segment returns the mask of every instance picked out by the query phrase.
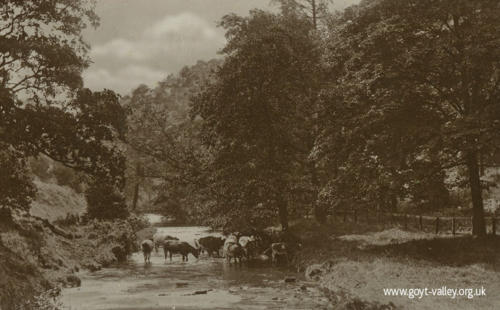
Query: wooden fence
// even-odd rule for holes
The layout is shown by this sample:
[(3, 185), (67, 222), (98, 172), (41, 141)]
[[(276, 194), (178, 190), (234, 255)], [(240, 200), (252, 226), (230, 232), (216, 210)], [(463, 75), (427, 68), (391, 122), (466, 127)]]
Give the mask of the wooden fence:
[[(472, 217), (456, 216), (439, 216), (419, 215), (404, 213), (378, 212), (369, 212), (354, 210), (338, 210), (330, 213), (330, 218), (334, 221), (361, 223), (372, 223), (387, 224), (395, 226), (400, 226), (406, 230), (411, 229), (416, 229), (422, 231), (431, 231), (437, 234), (442, 233), (460, 234), (472, 232)], [(488, 232), (496, 236), (498, 218), (494, 217), (485, 217)]]

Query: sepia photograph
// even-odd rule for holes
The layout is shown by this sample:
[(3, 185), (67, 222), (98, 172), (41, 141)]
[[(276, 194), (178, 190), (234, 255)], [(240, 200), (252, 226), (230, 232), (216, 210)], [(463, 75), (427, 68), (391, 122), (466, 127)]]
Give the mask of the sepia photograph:
[(0, 0), (0, 310), (500, 310), (500, 0)]

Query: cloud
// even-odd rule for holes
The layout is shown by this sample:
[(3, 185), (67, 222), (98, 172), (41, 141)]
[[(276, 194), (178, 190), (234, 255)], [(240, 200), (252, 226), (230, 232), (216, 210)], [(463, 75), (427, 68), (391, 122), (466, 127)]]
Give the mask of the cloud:
[(166, 16), (145, 31), (145, 34), (154, 38), (173, 38), (177, 37), (180, 38), (197, 40), (200, 39), (212, 39), (217, 36), (217, 32), (205, 20), (194, 14), (187, 12), (174, 16)]
[(97, 46), (92, 48), (91, 53), (92, 58), (111, 56), (117, 57), (121, 59), (140, 60), (144, 60), (146, 55), (141, 53), (141, 49), (132, 42), (124, 39), (115, 39), (103, 45)]
[(158, 20), (154, 21), (142, 31), (142, 35), (135, 38), (115, 38), (102, 44), (92, 47), (90, 55), (94, 63), (84, 74), (84, 78), (87, 87), (100, 89), (104, 87), (115, 90), (122, 94), (128, 93), (139, 84), (151, 85), (165, 77), (168, 72), (176, 72), (186, 65), (190, 65), (201, 59), (209, 59), (216, 56), (216, 51), (226, 43), (223, 33), (199, 16), (189, 12), (185, 12), (175, 15), (168, 15)]
[(125, 94), (141, 84), (145, 84), (149, 86), (154, 86), (159, 81), (167, 76), (167, 74), (163, 72), (154, 70), (146, 66), (131, 65), (112, 72), (107, 69), (103, 68), (88, 70), (83, 75), (85, 82), (85, 87), (95, 90), (110, 89), (114, 90), (121, 94)]

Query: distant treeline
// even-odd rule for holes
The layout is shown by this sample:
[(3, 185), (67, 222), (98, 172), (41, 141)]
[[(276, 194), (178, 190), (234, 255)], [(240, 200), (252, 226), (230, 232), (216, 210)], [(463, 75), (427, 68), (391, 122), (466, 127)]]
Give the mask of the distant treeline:
[[(45, 156), (86, 176), (83, 189), (88, 202), (88, 216), (105, 219), (122, 218), (146, 204), (156, 206), (180, 220), (220, 226), (263, 226), (279, 222), (286, 230), (289, 219), (312, 214), (323, 224), (330, 209), (356, 207), (396, 210), (403, 205), (421, 209), (451, 208), (458, 206), (472, 209), (474, 235), (485, 235), (484, 202), (487, 189), (499, 181), (480, 177), (488, 167), (498, 167), (500, 159), (499, 6), (497, 0), (365, 0), (340, 12), (330, 12), (327, 0), (277, 0), (278, 14), (254, 9), (245, 17), (229, 14), (222, 18), (220, 25), (226, 32), (227, 45), (220, 51), (220, 59), (199, 63), (165, 79), (154, 88), (141, 86), (122, 99), (110, 90), (95, 92), (82, 88), (81, 73), (91, 62), (82, 32), (86, 26), (97, 26), (99, 21), (90, 1), (53, 0), (45, 4), (7, 0), (0, 24), (0, 208), (27, 210), (35, 193), (26, 162), (31, 158)], [(73, 182), (71, 175), (58, 168), (60, 182)]]
[(499, 71), (500, 50), (498, 17), (500, 10), (497, 1), (454, 1), (365, 0), (340, 12), (330, 12), (326, 1), (277, 1), (281, 10), (277, 13), (255, 10), (245, 17), (229, 14), (219, 22), (226, 33), (227, 43), (221, 52), (222, 60), (199, 63), (167, 78), (154, 89), (141, 86), (122, 101), (130, 112), (128, 120), (129, 153), (128, 195), (136, 206), (142, 187), (152, 189), (155, 194), (149, 202), (163, 207), (167, 213), (217, 226), (264, 226), (279, 221), (285, 229), (290, 218), (313, 214), (319, 222), (324, 222), (331, 208), (352, 206), (394, 211), (402, 206), (424, 210), (461, 207), (472, 208), (474, 233), (482, 236), (485, 232), (483, 199), (487, 188), (499, 180), (480, 179), (485, 168), (498, 166), (500, 138)]

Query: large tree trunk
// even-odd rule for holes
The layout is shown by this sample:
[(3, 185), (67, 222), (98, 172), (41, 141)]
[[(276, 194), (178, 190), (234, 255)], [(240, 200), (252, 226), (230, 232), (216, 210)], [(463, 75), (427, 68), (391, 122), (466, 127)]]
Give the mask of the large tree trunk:
[(316, 203), (314, 203), (314, 214), (316, 221), (320, 224), (326, 224), (327, 220), (327, 213), (324, 207)]
[(134, 211), (136, 210), (139, 196), (139, 186), (140, 186), (139, 182), (137, 182), (134, 189), (134, 194), (133, 199), (132, 210)]
[(142, 166), (140, 163), (137, 163), (136, 168), (136, 176), (138, 179), (134, 189), (134, 194), (133, 199), (132, 210), (134, 211), (136, 210), (139, 197), (140, 183), (141, 178), (143, 177), (144, 173)]
[(480, 174), (478, 160), (478, 156), (476, 151), (472, 151), (467, 154), (467, 166), (469, 174), (469, 182), (471, 191), (471, 195), (473, 208), (473, 235), (478, 236), (486, 236), (486, 228), (484, 216), (484, 210), (482, 196), (482, 190), (480, 180)]
[(318, 194), (319, 182), (314, 162), (310, 163), (311, 182), (314, 189), (313, 200), (312, 200), (314, 215), (317, 222), (321, 224), (325, 224), (327, 220), (327, 213), (324, 207), (324, 206), (321, 205), (317, 203), (318, 198)]
[(317, 28), (317, 11), (316, 2), (315, 0), (311, 0), (312, 12), (313, 26), (316, 31)]
[(280, 223), (282, 227), (283, 232), (284, 231), (288, 230), (288, 213), (287, 204), (285, 200), (284, 199), (280, 199), (278, 209)]

